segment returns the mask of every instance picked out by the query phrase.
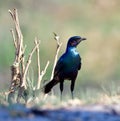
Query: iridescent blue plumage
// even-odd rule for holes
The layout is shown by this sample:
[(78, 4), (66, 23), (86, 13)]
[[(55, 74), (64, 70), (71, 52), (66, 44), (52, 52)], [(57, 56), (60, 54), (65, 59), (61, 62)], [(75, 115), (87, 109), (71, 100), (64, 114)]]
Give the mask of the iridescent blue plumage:
[(44, 92), (47, 93), (51, 90), (52, 87), (58, 83), (60, 83), (60, 87), (61, 95), (62, 97), (63, 87), (64, 80), (71, 80), (71, 89), (70, 87), (72, 96), (73, 99), (73, 93), (75, 81), (78, 73), (78, 69), (79, 71), (81, 67), (81, 59), (79, 54), (76, 49), (77, 45), (82, 41), (87, 39), (86, 38), (82, 38), (79, 36), (74, 36), (72, 37), (68, 40), (67, 47), (65, 52), (60, 58), (57, 63), (55, 68), (54, 75), (53, 79), (47, 84), (44, 87)]

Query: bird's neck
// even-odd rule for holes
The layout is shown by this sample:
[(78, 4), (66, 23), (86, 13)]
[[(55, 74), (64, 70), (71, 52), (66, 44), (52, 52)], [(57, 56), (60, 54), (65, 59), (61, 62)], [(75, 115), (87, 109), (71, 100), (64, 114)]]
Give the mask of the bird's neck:
[(78, 55), (77, 49), (76, 51), (76, 47), (70, 47), (68, 46), (66, 50), (67, 53), (72, 53), (76, 55), (77, 53)]

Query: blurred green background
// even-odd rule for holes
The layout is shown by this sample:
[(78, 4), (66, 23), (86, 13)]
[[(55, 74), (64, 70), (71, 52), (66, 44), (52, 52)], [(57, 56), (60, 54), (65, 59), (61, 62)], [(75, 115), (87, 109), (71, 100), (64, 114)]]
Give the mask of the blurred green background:
[[(105, 88), (110, 87), (113, 83), (119, 87), (120, 79), (120, 18), (120, 0), (59, 0), (24, 0), (26, 1), (18, 0), (1, 0), (0, 3), (0, 90), (6, 90), (9, 86), (11, 76), (10, 75), (10, 67), (14, 60), (14, 48), (11, 34), (9, 29), (13, 28), (13, 22), (8, 12), (9, 9), (17, 8), (18, 10), (21, 28), (24, 38), (24, 42), (27, 46), (27, 55), (34, 45), (34, 38), (38, 37), (41, 41), (40, 49), (41, 65), (43, 69), (46, 63), (50, 59), (50, 65), (48, 70), (44, 78), (49, 80), (51, 73), (54, 56), (56, 48), (56, 44), (53, 38), (53, 32), (56, 32), (60, 36), (60, 40), (64, 43), (61, 50), (59, 56), (65, 51), (66, 45), (68, 38), (74, 35), (79, 35), (87, 38), (87, 41), (80, 44), (77, 48), (81, 55), (82, 59), (82, 68), (77, 78), (75, 91), (77, 96), (79, 96), (80, 90), (84, 92), (88, 91), (92, 93), (97, 91), (102, 90), (103, 84)], [(36, 59), (34, 54), (32, 66), (30, 67), (31, 73), (32, 71), (31, 77), (34, 76), (34, 79), (37, 75), (37, 67), (35, 63)], [(65, 83), (66, 90), (69, 92), (69, 87), (70, 83)]]

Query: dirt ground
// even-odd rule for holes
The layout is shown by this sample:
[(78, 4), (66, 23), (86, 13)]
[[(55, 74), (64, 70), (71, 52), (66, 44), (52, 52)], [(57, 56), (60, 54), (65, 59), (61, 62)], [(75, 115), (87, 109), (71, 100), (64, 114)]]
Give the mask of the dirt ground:
[(116, 104), (108, 105), (94, 104), (90, 104), (92, 105), (71, 106), (63, 107), (55, 109), (50, 109), (32, 108), (27, 108), (22, 105), (15, 105), (11, 107), (1, 106), (0, 109), (0, 121), (120, 121), (120, 105)]

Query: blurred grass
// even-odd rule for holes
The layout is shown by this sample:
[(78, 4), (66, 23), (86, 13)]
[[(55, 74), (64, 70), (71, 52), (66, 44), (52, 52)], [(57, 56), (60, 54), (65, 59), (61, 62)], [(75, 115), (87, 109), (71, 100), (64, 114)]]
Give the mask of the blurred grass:
[[(52, 32), (56, 32), (61, 37), (61, 41), (64, 43), (60, 52), (60, 56), (64, 51), (66, 46), (67, 40), (70, 36), (76, 35), (80, 35), (87, 38), (87, 41), (83, 43), (78, 47), (78, 51), (81, 53), (82, 61), (82, 68), (77, 79), (75, 92), (77, 96), (79, 96), (79, 92), (86, 89), (92, 91), (100, 90), (102, 83), (105, 83), (106, 87), (108, 87), (111, 85), (111, 81), (118, 85), (120, 84), (120, 66), (119, 61), (120, 63), (120, 58), (119, 54), (120, 48), (119, 34), (120, 28), (120, 14), (119, 16), (120, 6), (119, 8), (120, 1), (118, 0), (112, 1), (114, 0), (90, 0), (92, 1), (86, 0), (75, 0), (77, 1), (67, 0), (63, 1), (57, 0), (45, 1), (41, 0), (35, 0), (37, 1), (31, 0), (22, 1), (10, 0), (12, 1), (6, 0), (7, 1), (1, 0), (0, 3), (0, 74), (2, 78), (0, 78), (0, 83), (2, 83), (0, 89), (8, 88), (7, 86), (10, 80), (10, 73), (9, 69), (14, 59), (14, 48), (12, 44), (12, 39), (11, 34), (9, 31), (13, 26), (12, 21), (8, 13), (8, 9), (17, 8), (19, 13), (20, 23), (24, 38), (24, 42), (27, 46), (27, 55), (33, 46), (34, 37), (37, 36), (41, 41), (40, 49), (41, 65), (43, 69), (48, 59), (51, 61), (50, 66), (44, 79), (48, 79), (49, 80), (52, 68), (53, 61), (54, 55), (56, 48), (55, 42), (53, 38)], [(36, 76), (36, 71), (37, 71), (35, 63), (32, 63), (33, 66), (34, 76)], [(35, 54), (32, 61), (35, 62)], [(68, 90), (69, 93), (69, 87), (66, 87)], [(9, 78), (4, 78), (7, 76)]]

